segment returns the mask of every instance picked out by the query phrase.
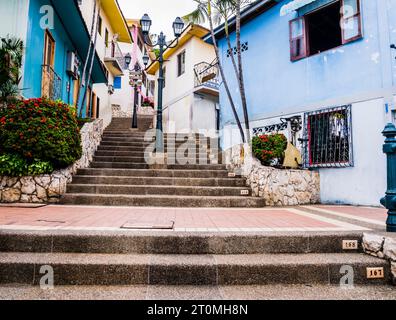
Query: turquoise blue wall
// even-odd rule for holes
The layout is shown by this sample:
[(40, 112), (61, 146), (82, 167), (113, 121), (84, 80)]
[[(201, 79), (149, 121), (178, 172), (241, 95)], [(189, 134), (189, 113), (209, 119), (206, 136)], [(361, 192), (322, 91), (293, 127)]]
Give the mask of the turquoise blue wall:
[[(243, 53), (243, 61), (249, 111), (251, 118), (280, 114), (285, 111), (303, 111), (305, 106), (311, 103), (364, 93), (396, 85), (396, 81), (391, 79), (395, 74), (396, 63), (386, 38), (391, 38), (396, 42), (396, 33), (391, 31), (396, 29), (396, 0), (362, 0), (363, 26), (364, 38), (338, 48), (295, 62), (290, 62), (289, 35), (289, 21), (298, 15), (294, 13), (280, 18), (280, 7), (291, 0), (281, 2), (270, 10), (244, 25), (241, 31), (242, 42), (249, 42), (249, 49)], [(221, 38), (219, 45), (226, 74), (240, 114), (242, 119), (241, 104), (231, 63), (231, 59), (226, 57), (227, 46), (225, 40)], [(221, 92), (221, 116), (223, 124), (234, 120), (223, 86)], [(384, 41), (380, 41), (381, 36)]]
[[(41, 73), (43, 61), (45, 30), (41, 29), (40, 24), (40, 17), (41, 19), (40, 6), (51, 4), (49, 0), (30, 0), (28, 23), (28, 30), (25, 56), (24, 77), (24, 88), (23, 95), (28, 98), (41, 97)], [(68, 51), (75, 51), (75, 48), (61, 22), (57, 13), (54, 14), (54, 29), (49, 30), (56, 41), (55, 56), (55, 72), (61, 77), (62, 81), (61, 97), (64, 102), (69, 103), (73, 103), (73, 81), (66, 72), (67, 56)], [(70, 88), (69, 93), (67, 87), (70, 83)], [(68, 14), (66, 11), (62, 14)]]

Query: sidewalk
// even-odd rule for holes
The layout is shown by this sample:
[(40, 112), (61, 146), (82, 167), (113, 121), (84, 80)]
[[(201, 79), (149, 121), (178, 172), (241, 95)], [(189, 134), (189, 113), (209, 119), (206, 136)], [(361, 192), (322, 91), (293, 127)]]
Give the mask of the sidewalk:
[(344, 206), (327, 206), (323, 205), (290, 207), (286, 208), (236, 209), (186, 208), (159, 208), (64, 206), (52, 205), (34, 208), (16, 207), (8, 207), (3, 204), (0, 208), (0, 230), (123, 230), (131, 232), (135, 230), (143, 231), (160, 229), (178, 232), (268, 232), (329, 231), (385, 231), (386, 210), (381, 208)]

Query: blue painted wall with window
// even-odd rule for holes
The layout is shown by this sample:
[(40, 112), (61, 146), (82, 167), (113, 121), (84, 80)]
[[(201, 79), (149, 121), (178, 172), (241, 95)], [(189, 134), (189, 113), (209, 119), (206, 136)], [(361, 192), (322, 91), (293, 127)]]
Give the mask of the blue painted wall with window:
[[(42, 16), (39, 9), (44, 5), (49, 5), (51, 1), (45, 0), (31, 0), (30, 3), (28, 23), (28, 31), (25, 56), (24, 75), (24, 87), (23, 96), (28, 97), (41, 97), (42, 66), (44, 59), (44, 52), (45, 30), (41, 29), (40, 24), (40, 20)], [(51, 34), (55, 41), (55, 59), (54, 70), (61, 79), (61, 96), (62, 100), (68, 103), (72, 103), (73, 91), (73, 86), (71, 85), (69, 95), (67, 88), (67, 84), (70, 79), (66, 72), (67, 52), (75, 50), (57, 14), (54, 14), (54, 29), (48, 30)]]
[[(395, 69), (396, 63), (389, 46), (389, 42), (396, 42), (396, 33), (391, 31), (396, 29), (396, 0), (361, 0), (361, 8), (363, 32), (363, 38), (327, 51), (293, 62), (290, 56), (289, 29), (289, 21), (298, 17), (298, 12), (294, 12), (284, 16), (280, 16), (281, 7), (291, 1), (285, 0), (260, 15), (242, 26), (241, 35), (242, 42), (248, 42), (248, 50), (243, 53), (243, 62), (249, 111), (251, 118), (274, 115), (282, 113), (297, 111), (304, 111), (304, 106), (317, 101), (361, 94), (395, 86), (396, 82)], [(241, 116), (242, 112), (237, 86), (231, 60), (227, 55), (227, 43), (223, 37), (219, 42), (222, 62), (225, 67), (225, 72)], [(223, 86), (221, 92), (221, 117), (223, 123), (235, 121)], [(234, 45), (235, 39), (231, 38)]]

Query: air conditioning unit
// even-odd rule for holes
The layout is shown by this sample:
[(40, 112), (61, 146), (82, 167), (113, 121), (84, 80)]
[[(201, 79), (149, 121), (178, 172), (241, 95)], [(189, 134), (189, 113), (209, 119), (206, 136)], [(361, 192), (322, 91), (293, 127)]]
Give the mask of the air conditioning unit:
[(109, 85), (108, 88), (108, 92), (110, 95), (114, 94), (115, 90), (113, 85)]
[(68, 52), (67, 61), (67, 66), (66, 70), (68, 74), (69, 75), (75, 79), (78, 79), (79, 75), (79, 70), (80, 62), (75, 52)]

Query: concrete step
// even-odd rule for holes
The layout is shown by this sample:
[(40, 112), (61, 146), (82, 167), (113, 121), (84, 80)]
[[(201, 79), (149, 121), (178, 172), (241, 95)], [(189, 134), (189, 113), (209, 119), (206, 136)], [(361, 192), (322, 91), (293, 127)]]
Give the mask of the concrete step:
[[(134, 140), (126, 141), (122, 139), (121, 140), (117, 140), (111, 139), (113, 140), (102, 140), (101, 145), (104, 146), (124, 146), (139, 147), (137, 146), (143, 147), (147, 147), (156, 143), (154, 142), (144, 141), (140, 141)], [(199, 147), (204, 149), (208, 149), (210, 145), (203, 144), (199, 145), (195, 143), (183, 142), (179, 142), (173, 143), (171, 144), (166, 141), (164, 143), (164, 147), (178, 147), (182, 146), (187, 149), (188, 148), (197, 148)]]
[[(102, 141), (110, 141), (141, 142), (151, 142), (155, 141), (155, 137), (145, 138), (147, 137), (129, 136), (117, 136), (104, 134), (102, 138)], [(164, 141), (167, 142), (185, 143), (188, 141), (192, 143), (194, 143), (209, 144), (210, 140), (209, 138), (184, 138), (182, 137), (177, 139), (169, 137), (165, 137)]]
[[(144, 152), (147, 150), (147, 146), (138, 145), (134, 146), (117, 146), (105, 145), (101, 145), (98, 147), (98, 151), (121, 151), (140, 152)], [(198, 145), (196, 148), (193, 147), (188, 150), (194, 151), (194, 149), (197, 154), (199, 153), (206, 154), (210, 153), (210, 149), (202, 148), (201, 149)], [(164, 151), (174, 154), (178, 151), (177, 147), (166, 146)], [(187, 154), (187, 150), (186, 149), (185, 154)]]
[(103, 169), (89, 168), (87, 169), (79, 169), (77, 173), (78, 176), (95, 176), (126, 177), (168, 177), (191, 178), (228, 178), (228, 171), (224, 170), (168, 170), (130, 169)]
[(206, 300), (243, 300), (323, 300), (337, 300), (341, 301), (354, 300), (396, 300), (396, 291), (393, 286), (385, 285), (356, 285), (352, 288), (342, 289), (338, 284), (330, 285), (315, 284), (311, 285), (299, 284), (290, 284), (229, 286), (177, 286), (149, 285), (89, 286), (56, 286), (51, 290), (42, 290), (39, 286), (17, 285), (0, 285), (0, 300), (97, 300), (140, 300), (156, 301), (163, 300), (178, 300), (182, 299), (199, 301)]
[[(91, 162), (91, 168), (104, 168), (127, 169), (150, 169), (149, 165), (145, 163), (125, 163), (105, 162)], [(167, 165), (167, 169), (184, 170), (226, 170), (226, 165), (218, 164), (198, 165), (188, 165)]]
[(246, 185), (246, 180), (242, 178), (197, 178), (175, 177), (129, 177), (89, 176), (79, 176), (77, 175), (73, 177), (73, 184), (96, 184), (119, 185), (132, 185), (161, 186), (159, 185), (168, 186), (196, 186), (219, 187), (240, 187), (245, 189), (249, 189)]
[[(118, 162), (125, 163), (145, 163), (144, 153), (140, 155), (128, 156), (115, 155), (117, 156), (101, 156), (97, 155), (93, 157), (93, 161), (98, 162), (107, 162), (120, 163)], [(172, 160), (177, 163), (183, 164), (188, 162), (190, 164), (210, 164), (211, 159), (207, 156), (208, 157), (201, 157), (198, 154), (195, 158), (191, 157), (178, 157), (174, 155), (168, 158), (168, 162)]]
[(156, 207), (199, 207), (203, 208), (216, 207), (225, 208), (229, 207), (244, 208), (250, 208), (264, 207), (265, 203), (264, 199), (253, 197), (225, 197), (203, 196), (196, 196), (154, 195), (150, 196), (146, 195), (117, 195), (99, 194), (77, 193), (69, 193), (63, 195), (60, 201), (61, 204), (86, 205), (117, 206)]
[(246, 187), (214, 187), (192, 186), (146, 185), (137, 184), (137, 185), (95, 184), (82, 184), (74, 183), (67, 186), (67, 193), (78, 193), (101, 194), (124, 195), (174, 195), (189, 196), (187, 195), (196, 196), (218, 196), (216, 197), (225, 196), (241, 196), (242, 191), (246, 191), (248, 192), (245, 196), (251, 196), (251, 190)]
[[(143, 149), (132, 151), (108, 150), (98, 150), (95, 154), (95, 156), (102, 157), (139, 157), (144, 158), (145, 150), (145, 149), (141, 148)], [(206, 154), (208, 153), (196, 153), (194, 158), (209, 159), (210, 155)], [(168, 158), (174, 158), (179, 155), (174, 151), (168, 150), (167, 154)], [(183, 155), (187, 158), (188, 157), (192, 158), (193, 154), (190, 154), (186, 153)]]
[[(246, 255), (167, 255), (121, 254), (35, 253), (14, 253), (0, 253), (0, 283), (27, 284), (38, 285), (42, 276), (40, 272), (40, 266), (52, 266), (54, 273), (54, 284), (59, 285), (132, 285), (136, 284), (157, 285), (256, 285), (279, 284), (339, 284), (343, 274), (340, 273), (341, 267), (347, 265), (353, 268), (355, 284), (376, 285), (385, 285), (390, 283), (390, 270), (388, 262), (363, 254), (348, 254), (344, 253), (326, 254), (280, 254), (274, 255), (268, 254)], [(385, 277), (381, 279), (366, 279), (366, 267), (383, 267), (385, 271)]]
[[(223, 232), (219, 233), (199, 232), (149, 231), (150, 230), (127, 232), (121, 229), (117, 231), (75, 231), (63, 230), (31, 231), (3, 230), (0, 234), (0, 252), (38, 252), (75, 253), (156, 254), (271, 254), (289, 253), (291, 254), (318, 253), (362, 253), (361, 243), (362, 232), (296, 232), (292, 233), (282, 232), (273, 233), (257, 232)], [(359, 245), (357, 250), (343, 250), (342, 240), (357, 240)], [(125, 223), (120, 222), (120, 227)]]

